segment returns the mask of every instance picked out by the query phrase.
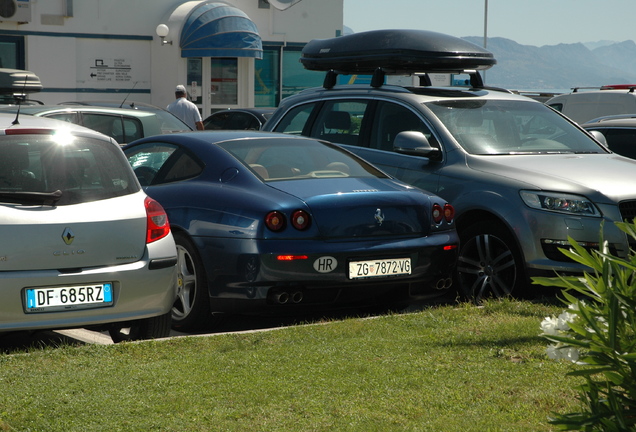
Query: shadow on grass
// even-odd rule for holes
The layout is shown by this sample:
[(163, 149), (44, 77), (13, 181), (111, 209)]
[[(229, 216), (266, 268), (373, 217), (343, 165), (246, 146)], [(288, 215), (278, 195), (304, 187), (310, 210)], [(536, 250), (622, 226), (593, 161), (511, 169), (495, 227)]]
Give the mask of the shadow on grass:
[(0, 333), (0, 354), (15, 354), (41, 350), (48, 348), (54, 348), (73, 345), (74, 346), (84, 345), (84, 343), (57, 333), (50, 331), (18, 331), (16, 332)]

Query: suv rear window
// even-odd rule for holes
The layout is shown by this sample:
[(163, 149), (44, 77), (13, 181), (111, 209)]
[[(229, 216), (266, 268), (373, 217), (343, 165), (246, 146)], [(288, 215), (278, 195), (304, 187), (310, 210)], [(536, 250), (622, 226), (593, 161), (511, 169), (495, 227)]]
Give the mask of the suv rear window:
[(39, 196), (43, 197), (42, 203), (49, 202), (43, 198), (59, 191), (55, 205), (68, 205), (117, 197), (133, 193), (139, 190), (131, 169), (120, 149), (108, 142), (82, 137), (64, 137), (62, 142), (54, 135), (16, 135), (2, 137), (0, 143), (0, 202), (9, 202), (23, 204), (34, 204)]

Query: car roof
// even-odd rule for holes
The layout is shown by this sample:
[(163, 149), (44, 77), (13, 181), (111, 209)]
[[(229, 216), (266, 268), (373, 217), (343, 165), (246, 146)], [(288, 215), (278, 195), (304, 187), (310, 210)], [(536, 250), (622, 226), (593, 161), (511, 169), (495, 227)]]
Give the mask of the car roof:
[(45, 130), (62, 130), (69, 131), (74, 134), (108, 141), (117, 144), (112, 138), (88, 128), (67, 122), (59, 120), (42, 117), (37, 117), (28, 115), (22, 116), (16, 116), (16, 114), (0, 113), (0, 133), (5, 135), (7, 130), (12, 130), (21, 129), (26, 131)]
[(71, 106), (106, 107), (128, 109), (155, 111), (168, 111), (158, 106), (143, 102), (123, 100), (123, 101), (90, 100), (92, 101), (68, 101), (57, 104), (63, 106)]
[(254, 108), (230, 108), (217, 111), (211, 114), (210, 116), (216, 115), (229, 112), (245, 112), (257, 114), (265, 114), (272, 113), (277, 109), (273, 107), (269, 108), (263, 107), (256, 107)]
[(342, 98), (350, 95), (365, 96), (369, 97), (378, 94), (400, 98), (411, 98), (415, 96), (417, 103), (433, 101), (465, 99), (475, 98), (484, 99), (500, 99), (523, 100), (542, 103), (527, 96), (515, 94), (508, 90), (495, 88), (443, 87), (424, 86), (418, 87), (408, 87), (385, 84), (376, 88), (371, 87), (365, 84), (352, 84), (348, 85), (337, 85), (331, 88), (317, 87), (306, 89), (296, 94), (283, 99), (281, 106), (301, 100), (316, 98)]
[(200, 142), (203, 145), (207, 145), (234, 140), (249, 139), (266, 139), (277, 138), (287, 140), (299, 140), (320, 141), (318, 139), (281, 133), (246, 130), (202, 130), (204, 131), (179, 132), (157, 136), (141, 138), (124, 146), (126, 148), (142, 142), (159, 140), (165, 142), (179, 142), (185, 139), (192, 143)]
[(636, 127), (636, 114), (628, 114), (624, 115), (618, 115), (606, 116), (590, 120), (581, 125), (584, 128), (601, 126), (606, 127)]
[(125, 109), (127, 108), (109, 107), (86, 106), (80, 105), (65, 106), (59, 105), (34, 105), (22, 106), (13, 105), (9, 106), (0, 106), (0, 112), (17, 112), (19, 108), (21, 113), (25, 114), (34, 115), (56, 112), (73, 112), (77, 111), (86, 112), (92, 112), (119, 115), (124, 115), (140, 117), (155, 115), (152, 111)]

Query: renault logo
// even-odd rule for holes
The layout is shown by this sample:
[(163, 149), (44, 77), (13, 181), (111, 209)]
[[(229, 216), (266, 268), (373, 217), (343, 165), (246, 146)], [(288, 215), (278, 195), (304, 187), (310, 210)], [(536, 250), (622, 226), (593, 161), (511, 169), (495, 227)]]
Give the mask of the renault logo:
[(375, 219), (379, 226), (381, 226), (384, 220), (384, 215), (381, 210), (381, 209), (378, 208), (375, 213)]
[(74, 238), (74, 235), (72, 231), (69, 227), (66, 227), (62, 235), (62, 238), (65, 243), (65, 244), (69, 245), (73, 242)]

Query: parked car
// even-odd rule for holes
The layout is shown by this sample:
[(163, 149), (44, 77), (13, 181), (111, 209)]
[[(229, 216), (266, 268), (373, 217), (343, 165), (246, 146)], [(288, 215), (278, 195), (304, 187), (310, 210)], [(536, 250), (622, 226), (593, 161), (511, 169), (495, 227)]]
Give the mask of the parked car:
[(203, 121), (204, 129), (209, 130), (260, 130), (262, 126), (273, 113), (276, 108), (246, 108), (244, 109), (230, 109), (218, 111), (209, 116)]
[[(478, 71), (495, 63), (483, 48), (453, 37), (425, 31), (375, 31), (309, 42), (302, 51), (301, 62), (307, 67), (327, 71), (324, 87), (311, 89), (285, 99), (263, 129), (327, 140), (337, 143), (397, 178), (436, 194), (453, 204), (457, 212), (456, 225), (461, 241), (458, 263), (457, 279), (463, 293), (477, 300), (487, 296), (526, 295), (535, 292), (528, 279), (533, 276), (554, 276), (555, 272), (580, 273), (587, 268), (569, 260), (559, 249), (569, 247), (568, 236), (589, 249), (597, 249), (601, 230), (612, 251), (625, 258), (629, 250), (628, 237), (613, 223), (633, 219), (636, 214), (636, 161), (612, 154), (567, 118), (535, 100), (484, 86)], [(399, 73), (442, 71), (461, 73), (471, 68), (472, 87), (437, 88), (426, 85), (400, 87), (383, 84), (383, 70)], [(332, 69), (347, 73), (374, 73), (368, 85), (337, 85)]]
[(162, 206), (143, 192), (119, 146), (112, 139), (91, 130), (56, 120), (0, 113), (0, 263), (0, 332), (83, 327), (110, 332), (114, 341), (168, 336), (170, 329), (171, 308), (176, 295), (176, 247)]
[(620, 115), (604, 117), (592, 120), (581, 125), (585, 129), (590, 132), (599, 132), (601, 136), (596, 135), (597, 138), (612, 151), (621, 155), (634, 159), (636, 159), (636, 113), (629, 115)]
[(179, 292), (173, 311), (173, 328), (186, 331), (213, 325), (215, 320), (211, 313), (273, 313), (296, 312), (314, 308), (324, 309), (346, 305), (360, 307), (387, 306), (441, 294), (450, 287), (452, 270), (455, 266), (458, 240), (454, 227), (454, 209), (445, 200), (393, 179), (340, 147), (308, 138), (249, 131), (204, 131), (156, 136), (139, 140), (125, 147), (124, 152), (146, 191), (166, 209), (177, 244)]
[(130, 109), (126, 108), (89, 106), (73, 104), (67, 106), (57, 105), (50, 105), (8, 106), (0, 107), (0, 112), (15, 113), (19, 110), (20, 114), (51, 118), (84, 126), (102, 133), (113, 138), (121, 145), (146, 136), (187, 131), (191, 131), (190, 127), (173, 115), (165, 110), (149, 109)]
[(577, 123), (582, 124), (593, 119), (604, 116), (636, 113), (636, 93), (634, 93), (636, 86), (632, 85), (620, 86), (622, 85), (612, 85), (593, 90), (576, 90), (571, 93), (558, 95), (548, 100), (546, 104), (551, 107), (562, 113)]

